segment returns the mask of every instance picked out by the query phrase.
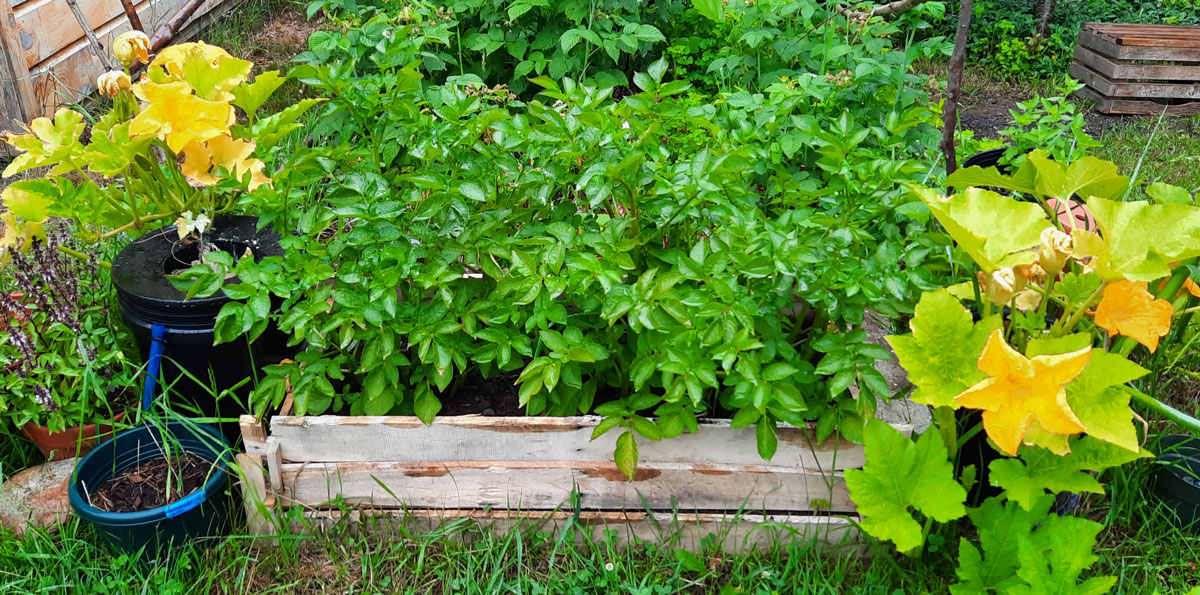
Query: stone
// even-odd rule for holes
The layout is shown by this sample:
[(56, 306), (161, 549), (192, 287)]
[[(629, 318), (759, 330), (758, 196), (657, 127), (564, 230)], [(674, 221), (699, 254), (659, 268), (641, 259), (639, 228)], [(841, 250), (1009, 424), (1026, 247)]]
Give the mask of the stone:
[(876, 361), (875, 366), (886, 380), (893, 398), (888, 401), (879, 401), (876, 413), (877, 418), (892, 424), (908, 424), (913, 426), (914, 435), (923, 433), (932, 423), (932, 414), (928, 406), (915, 403), (905, 396), (911, 393), (912, 384), (908, 380), (906, 371), (900, 364), (885, 337), (894, 334), (903, 333), (903, 330), (895, 330), (891, 328), (891, 322), (877, 312), (868, 311), (864, 317), (863, 329), (867, 332), (869, 342), (882, 346), (890, 352), (893, 359)]
[(68, 496), (68, 484), (76, 464), (76, 459), (70, 458), (28, 468), (16, 474), (0, 485), (0, 525), (10, 529), (20, 538), (28, 527), (49, 527), (56, 526), (70, 519), (73, 515)]

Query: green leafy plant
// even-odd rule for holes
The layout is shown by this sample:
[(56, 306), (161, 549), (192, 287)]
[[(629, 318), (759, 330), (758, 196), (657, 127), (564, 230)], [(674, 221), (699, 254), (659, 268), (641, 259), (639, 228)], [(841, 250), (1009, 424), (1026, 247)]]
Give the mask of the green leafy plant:
[[(663, 440), (694, 429), (701, 415), (731, 416), (735, 427), (755, 426), (761, 455), (773, 455), (777, 424), (814, 424), (821, 440), (837, 431), (855, 440), (889, 388), (873, 364), (889, 355), (859, 328), (868, 308), (890, 316), (910, 308), (918, 293), (944, 281), (943, 249), (923, 233), (926, 225), (896, 212), (907, 201), (902, 182), (918, 182), (929, 173), (924, 161), (937, 143), (937, 106), (900, 51), (873, 56), (879, 40), (847, 45), (838, 69), (861, 62), (855, 81), (812, 73), (768, 81), (760, 90), (734, 89), (715, 98), (672, 76), (666, 58), (631, 73), (629, 91), (599, 77), (531, 77), (539, 92), (513, 96), (499, 85), (466, 76), (429, 81), (439, 66), (428, 59), (473, 13), (411, 5), (360, 7), (337, 14), (346, 26), (314, 35), (292, 74), (330, 99), (312, 128), (316, 143), (294, 155), (272, 185), (246, 198), (263, 220), (296, 232), (282, 241), (287, 255), (255, 262), (214, 253), (190, 280), (213, 291), (228, 272), (243, 280), (222, 290), (239, 301), (222, 309), (217, 339), (258, 333), (271, 319), (304, 349), (293, 361), (268, 368), (252, 396), (260, 414), (280, 404), (291, 386), (297, 413), (414, 414), (429, 422), (469, 376), (515, 381), (518, 401), (531, 414), (605, 416), (596, 435), (621, 428), (616, 458), (627, 474), (635, 470), (638, 439)], [(797, 26), (817, 24), (814, 4)]]
[[(1153, 399), (1129, 385), (1148, 372), (1129, 357), (1139, 345), (1152, 353), (1200, 292), (1184, 263), (1200, 257), (1200, 209), (1192, 205), (1118, 201), (1130, 184), (1111, 164), (1086, 156), (1066, 165), (1035, 149), (1010, 176), (975, 167), (955, 171), (944, 183), (967, 190), (948, 198), (925, 188), (913, 190), (978, 269), (979, 280), (923, 294), (911, 323), (911, 334), (888, 338), (916, 387), (912, 400), (935, 407), (933, 428), (915, 443), (881, 422), (872, 422), (866, 434), (867, 466), (847, 472), (847, 485), (865, 517), (862, 528), (907, 553), (919, 553), (939, 524), (969, 517), (978, 539), (960, 538), (956, 593), (1019, 592), (1107, 593), (1116, 577), (1081, 577), (1097, 559), (1091, 550), (1102, 524), (1052, 514), (1055, 492), (1104, 493), (1098, 474), (1145, 456), (1132, 419), (1131, 398), (1196, 430), (1200, 422)], [(988, 465), (986, 479), (1002, 493), (964, 510), (967, 494), (984, 470), (961, 466), (958, 455), (966, 440), (983, 431), (999, 455)], [(1082, 195), (1099, 225), (1099, 232), (1064, 227), (1048, 202)], [(961, 432), (953, 411), (960, 408), (981, 410), (981, 421)], [(1005, 196), (978, 187), (1004, 189), (1018, 196)], [(1156, 194), (1179, 193), (1162, 187)]]
[(124, 357), (131, 337), (114, 317), (107, 277), (94, 258), (85, 263), (58, 252), (58, 243), (68, 241), (65, 232), (52, 230), (45, 239), (32, 240), (29, 252), (16, 254), (0, 276), (0, 367), (4, 372), (0, 386), (0, 414), (20, 427), (30, 422), (48, 427), (52, 431), (110, 420), (125, 407), (117, 398), (136, 384), (136, 366)]
[(1051, 97), (1036, 96), (1027, 101), (1019, 103), (1017, 109), (1011, 111), (1012, 119), (1009, 126), (998, 132), (1011, 142), (1004, 156), (1003, 162), (1019, 166), (1027, 152), (1040, 148), (1057, 161), (1069, 163), (1084, 157), (1089, 149), (1101, 145), (1084, 131), (1086, 124), (1083, 114), (1068, 97), (1084, 85), (1066, 76)]

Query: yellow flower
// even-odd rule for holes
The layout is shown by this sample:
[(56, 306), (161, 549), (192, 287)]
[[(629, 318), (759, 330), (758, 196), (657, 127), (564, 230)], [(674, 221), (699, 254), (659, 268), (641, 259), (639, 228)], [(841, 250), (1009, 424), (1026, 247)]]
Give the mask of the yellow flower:
[(1041, 242), (1038, 261), (1042, 269), (1050, 275), (1056, 275), (1063, 270), (1064, 266), (1073, 253), (1073, 241), (1071, 236), (1054, 227), (1048, 227), (1041, 233)]
[(130, 88), (132, 83), (129, 75), (121, 71), (111, 71), (103, 74), (99, 77), (97, 83), (99, 92), (109, 97), (115, 97), (119, 92)]
[(136, 61), (145, 64), (149, 62), (149, 52), (151, 45), (149, 37), (141, 31), (130, 31), (117, 37), (113, 43), (113, 55), (122, 65), (128, 68)]
[(987, 297), (997, 304), (1003, 306), (1008, 304), (1014, 295), (1025, 287), (1027, 279), (1022, 275), (1017, 274), (1012, 268), (1005, 267), (994, 271), (988, 279), (985, 288)]
[(227, 134), (212, 139), (205, 143), (193, 142), (183, 149), (184, 159), (180, 170), (189, 178), (202, 185), (212, 185), (222, 179), (216, 175), (217, 168), (223, 168), (240, 181), (250, 173), (249, 190), (253, 190), (264, 184), (268, 184), (272, 181), (262, 173), (265, 163), (251, 157), (256, 145), (252, 142), (233, 138)]
[(205, 100), (193, 95), (191, 87), (185, 82), (160, 84), (144, 81), (132, 86), (133, 93), (148, 105), (131, 121), (130, 135), (153, 134), (166, 141), (171, 150), (177, 153), (194, 141), (203, 142), (228, 133), (236, 117), (233, 107), (223, 102)]
[(1042, 430), (1054, 434), (1068, 435), (1083, 432), (1082, 424), (1071, 409), (1067, 400), (1065, 385), (1080, 375), (1090, 359), (1090, 346), (1075, 352), (1058, 355), (1043, 355), (1027, 358), (1005, 343), (1002, 330), (996, 330), (991, 335), (978, 361), (978, 368), (990, 376), (955, 397), (958, 404), (971, 409), (981, 409), (985, 432), (1002, 452), (1015, 456), (1032, 422), (1037, 422)]
[(1095, 314), (1096, 325), (1109, 331), (1110, 337), (1119, 334), (1130, 337), (1145, 346), (1152, 352), (1156, 350), (1160, 338), (1169, 332), (1174, 309), (1171, 303), (1163, 299), (1156, 299), (1148, 291), (1146, 282), (1122, 280), (1106, 286)]

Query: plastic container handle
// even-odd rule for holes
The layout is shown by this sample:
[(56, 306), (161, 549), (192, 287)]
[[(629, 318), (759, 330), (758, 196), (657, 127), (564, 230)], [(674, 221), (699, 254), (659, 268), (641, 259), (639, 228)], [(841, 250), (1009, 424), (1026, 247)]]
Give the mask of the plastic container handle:
[(149, 410), (152, 402), (160, 369), (166, 331), (166, 327), (162, 324), (157, 323), (152, 325), (151, 329), (152, 341), (149, 353), (147, 371), (147, 376), (142, 397), (142, 410)]
[(206, 500), (206, 493), (204, 489), (200, 488), (191, 494), (181, 499), (166, 506), (164, 510), (165, 518), (170, 519), (179, 516), (196, 508)]

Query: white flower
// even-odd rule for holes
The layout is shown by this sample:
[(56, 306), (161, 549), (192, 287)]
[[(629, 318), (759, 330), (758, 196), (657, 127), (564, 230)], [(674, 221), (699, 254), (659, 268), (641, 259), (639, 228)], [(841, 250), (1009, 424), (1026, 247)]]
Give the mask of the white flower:
[(197, 235), (202, 235), (211, 223), (211, 219), (206, 215), (202, 213), (198, 217), (194, 217), (192, 211), (184, 211), (175, 223), (179, 237), (182, 241), (194, 232)]
[(613, 572), (615, 569), (615, 565), (611, 562), (607, 562), (604, 567), (607, 572)]

